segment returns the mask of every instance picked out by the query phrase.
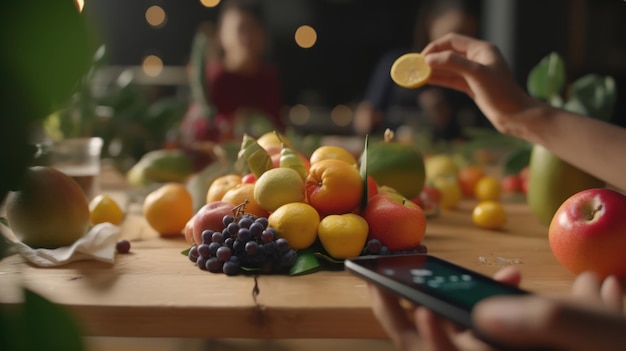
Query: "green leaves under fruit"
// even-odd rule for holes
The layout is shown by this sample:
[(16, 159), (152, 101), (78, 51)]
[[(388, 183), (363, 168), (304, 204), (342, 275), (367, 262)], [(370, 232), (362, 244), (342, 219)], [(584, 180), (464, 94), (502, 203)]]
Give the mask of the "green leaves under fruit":
[(295, 276), (307, 274), (312, 273), (317, 271), (321, 266), (319, 261), (313, 252), (304, 250), (298, 252), (297, 258), (295, 264), (291, 268), (289, 272), (289, 276)]
[(181, 252), (182, 255), (187, 256), (188, 256), (191, 249), (192, 248), (187, 248), (189, 249), (186, 249), (182, 251)]

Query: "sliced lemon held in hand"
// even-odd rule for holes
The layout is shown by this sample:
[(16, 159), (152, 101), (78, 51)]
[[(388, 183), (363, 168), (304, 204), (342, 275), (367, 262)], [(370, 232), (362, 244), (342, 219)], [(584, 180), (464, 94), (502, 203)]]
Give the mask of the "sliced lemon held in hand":
[(412, 89), (417, 88), (427, 83), (428, 79), (430, 78), (431, 72), (430, 66), (426, 62), (423, 55), (418, 53), (409, 53), (403, 55), (396, 59), (391, 68), (390, 73), (392, 80), (398, 85), (402, 87)]

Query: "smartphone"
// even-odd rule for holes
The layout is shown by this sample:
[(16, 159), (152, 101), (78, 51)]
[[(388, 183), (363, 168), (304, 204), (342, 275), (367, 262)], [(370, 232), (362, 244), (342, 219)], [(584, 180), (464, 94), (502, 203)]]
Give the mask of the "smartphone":
[[(410, 254), (406, 255), (370, 256), (362, 256), (345, 260), (345, 266), (346, 270), (418, 305), (424, 306), (439, 315), (473, 331), (471, 313), (474, 306), (483, 299), (499, 295), (523, 295), (531, 293), (520, 288), (499, 282), (489, 277), (428, 254)], [(478, 334), (477, 336), (495, 346), (501, 347), (504, 345), (496, 345)], [(504, 349), (513, 349), (508, 347)]]

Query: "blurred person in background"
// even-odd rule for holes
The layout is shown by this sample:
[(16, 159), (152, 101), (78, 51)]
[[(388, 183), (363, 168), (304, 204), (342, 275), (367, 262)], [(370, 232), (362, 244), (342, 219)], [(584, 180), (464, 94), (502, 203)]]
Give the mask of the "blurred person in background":
[(417, 89), (408, 89), (395, 85), (390, 76), (390, 70), (394, 61), (403, 54), (411, 52), (419, 52), (431, 41), (453, 32), (475, 37), (479, 36), (479, 22), (480, 2), (476, 0), (431, 0), (425, 2), (420, 6), (415, 23), (412, 45), (408, 48), (392, 50), (383, 55), (375, 67), (365, 94), (364, 100), (358, 105), (355, 115), (354, 129), (357, 134), (376, 133), (380, 134), (387, 128), (394, 130), (416, 118), (416, 110), (421, 113), (435, 140), (460, 140), (464, 138), (462, 127), (466, 125), (475, 125), (482, 121), (480, 112), (471, 99), (463, 94), (450, 89), (425, 85)]
[[(207, 53), (201, 78), (204, 85), (206, 108), (196, 101), (191, 104), (181, 126), (181, 141), (184, 147), (189, 147), (198, 142), (208, 142), (221, 143), (240, 138), (243, 131), (251, 130), (258, 133), (273, 130), (284, 131), (285, 125), (281, 118), (282, 99), (278, 71), (266, 58), (268, 42), (267, 33), (257, 2), (244, 0), (230, 0), (222, 3), (215, 31), (205, 24), (198, 30), (205, 35)], [(191, 74), (199, 74), (192, 70)], [(191, 81), (198, 77), (190, 77)]]

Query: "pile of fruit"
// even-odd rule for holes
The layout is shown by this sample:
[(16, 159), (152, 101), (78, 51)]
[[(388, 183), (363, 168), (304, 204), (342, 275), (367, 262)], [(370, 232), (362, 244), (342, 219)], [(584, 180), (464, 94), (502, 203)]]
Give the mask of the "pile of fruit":
[(168, 183), (147, 196), (143, 206), (145, 219), (158, 232), (164, 235), (184, 233), (191, 247), (185, 254), (200, 268), (212, 272), (221, 272), (231, 275), (245, 271), (300, 274), (303, 268), (293, 268), (297, 261), (309, 259), (313, 256), (331, 262), (342, 262), (345, 258), (368, 254), (385, 254), (415, 252), (426, 252), (426, 247), (422, 244), (426, 227), (426, 218), (423, 209), (411, 199), (419, 199), (423, 191), (425, 175), (422, 155), (412, 146), (389, 140), (369, 143), (359, 157), (341, 147), (326, 145), (318, 147), (308, 157), (292, 147), (290, 141), (283, 135), (273, 132), (256, 139), (244, 134), (238, 154), (238, 163), (244, 166), (237, 172), (233, 171), (213, 179), (206, 190), (206, 201), (197, 211), (193, 210), (191, 196), (182, 184)]

